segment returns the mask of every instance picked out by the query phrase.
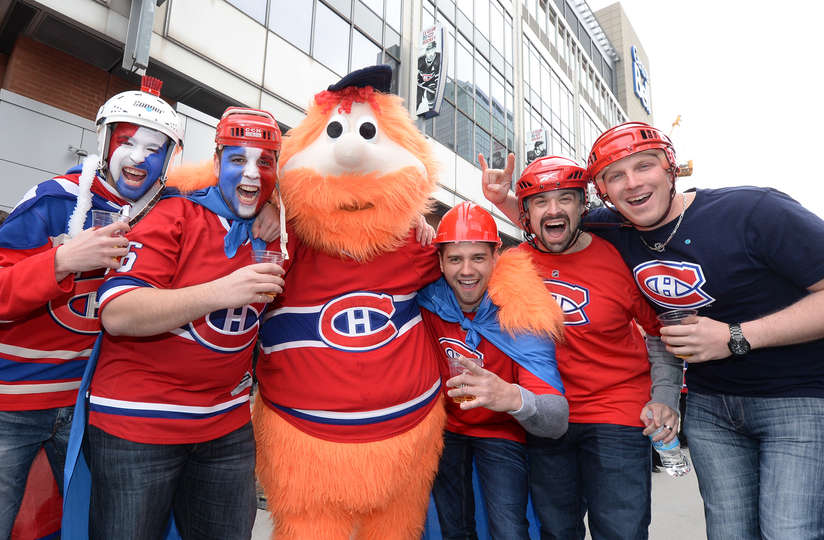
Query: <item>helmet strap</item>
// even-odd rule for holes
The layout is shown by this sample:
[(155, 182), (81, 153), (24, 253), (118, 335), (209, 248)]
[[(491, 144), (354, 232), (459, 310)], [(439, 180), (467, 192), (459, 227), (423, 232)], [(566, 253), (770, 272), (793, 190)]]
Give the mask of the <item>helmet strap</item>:
[(133, 212), (132, 216), (129, 220), (130, 227), (132, 227), (141, 220), (161, 197), (165, 184), (165, 176), (160, 178), (136, 201), (132, 204)]

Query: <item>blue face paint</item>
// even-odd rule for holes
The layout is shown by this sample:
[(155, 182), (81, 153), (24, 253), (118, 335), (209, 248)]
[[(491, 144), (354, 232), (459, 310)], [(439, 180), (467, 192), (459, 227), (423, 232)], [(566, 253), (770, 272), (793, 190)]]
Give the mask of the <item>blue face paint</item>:
[(133, 168), (146, 171), (146, 175), (143, 181), (139, 185), (135, 186), (126, 182), (122, 173), (115, 183), (116, 190), (125, 198), (131, 200), (136, 200), (146, 193), (150, 188), (160, 177), (162, 173), (169, 145), (168, 140), (162, 147), (155, 152), (148, 155), (142, 163), (133, 166)]
[[(239, 146), (224, 146), (220, 160), (219, 189), (226, 203), (235, 214), (238, 214), (240, 205), (238, 198), (237, 188), (242, 179), (246, 158), (246, 148)], [(232, 160), (237, 157), (242, 157), (245, 163), (237, 163)]]

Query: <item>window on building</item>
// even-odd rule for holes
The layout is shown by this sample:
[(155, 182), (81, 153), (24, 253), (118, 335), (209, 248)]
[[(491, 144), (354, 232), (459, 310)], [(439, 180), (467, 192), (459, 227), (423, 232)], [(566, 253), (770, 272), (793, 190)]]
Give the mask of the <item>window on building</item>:
[(313, 6), (314, 0), (271, 0), (269, 14), (269, 27), (277, 34), (308, 54), (310, 50)]
[(394, 73), (391, 85), (392, 92), (397, 92), (400, 57), (402, 0), (236, 0), (240, 3), (248, 3), (265, 9), (268, 1), (268, 27), (273, 31), (338, 74), (343, 75), (352, 70), (378, 63), (391, 64)]
[(368, 38), (357, 30), (353, 30), (352, 55), (350, 71), (377, 64), (382, 62), (381, 49)]
[(315, 25), (313, 57), (340, 75), (348, 73), (348, 62), (350, 25), (324, 4), (318, 3), (317, 8)]
[[(475, 148), (481, 149), (489, 159), (493, 145), (513, 149), (514, 134), (512, 45), (512, 20), (497, 0), (424, 0), (422, 18), (428, 23), (434, 15), (435, 21), (441, 24), (448, 35), (447, 46), (455, 49), (447, 65), (448, 73), (441, 115), (420, 125), (431, 131), (436, 140), (451, 148), (459, 155), (474, 164), (476, 160)], [(449, 107), (447, 115), (443, 112), (448, 103)]]
[(227, 1), (257, 21), (261, 24), (265, 24), (266, 12), (266, 3), (258, 0), (229, 0)]

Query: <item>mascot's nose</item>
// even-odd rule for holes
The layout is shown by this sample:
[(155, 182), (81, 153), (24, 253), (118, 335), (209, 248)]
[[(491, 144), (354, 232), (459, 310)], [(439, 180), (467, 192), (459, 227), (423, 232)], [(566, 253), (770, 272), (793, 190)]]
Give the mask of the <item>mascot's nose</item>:
[(357, 169), (362, 165), (366, 150), (365, 143), (362, 138), (353, 133), (347, 133), (340, 137), (334, 146), (334, 157), (339, 166), (345, 169)]

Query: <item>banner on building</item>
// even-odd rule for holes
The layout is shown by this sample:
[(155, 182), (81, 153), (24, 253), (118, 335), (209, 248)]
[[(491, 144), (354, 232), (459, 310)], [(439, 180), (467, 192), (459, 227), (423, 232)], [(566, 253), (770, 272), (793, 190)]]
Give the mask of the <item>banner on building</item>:
[(506, 160), (508, 153), (506, 147), (495, 139), (493, 139), (492, 148), (489, 156), (485, 156), (485, 157), (490, 168), (503, 169), (506, 167)]
[(547, 135), (545, 129), (539, 129), (535, 130), (527, 131), (525, 143), (526, 165), (537, 159), (547, 155)]
[(423, 30), (418, 50), (416, 114), (424, 118), (430, 118), (439, 114), (446, 81), (446, 68), (448, 59), (446, 53), (444, 29), (441, 25), (437, 24), (429, 28)]

